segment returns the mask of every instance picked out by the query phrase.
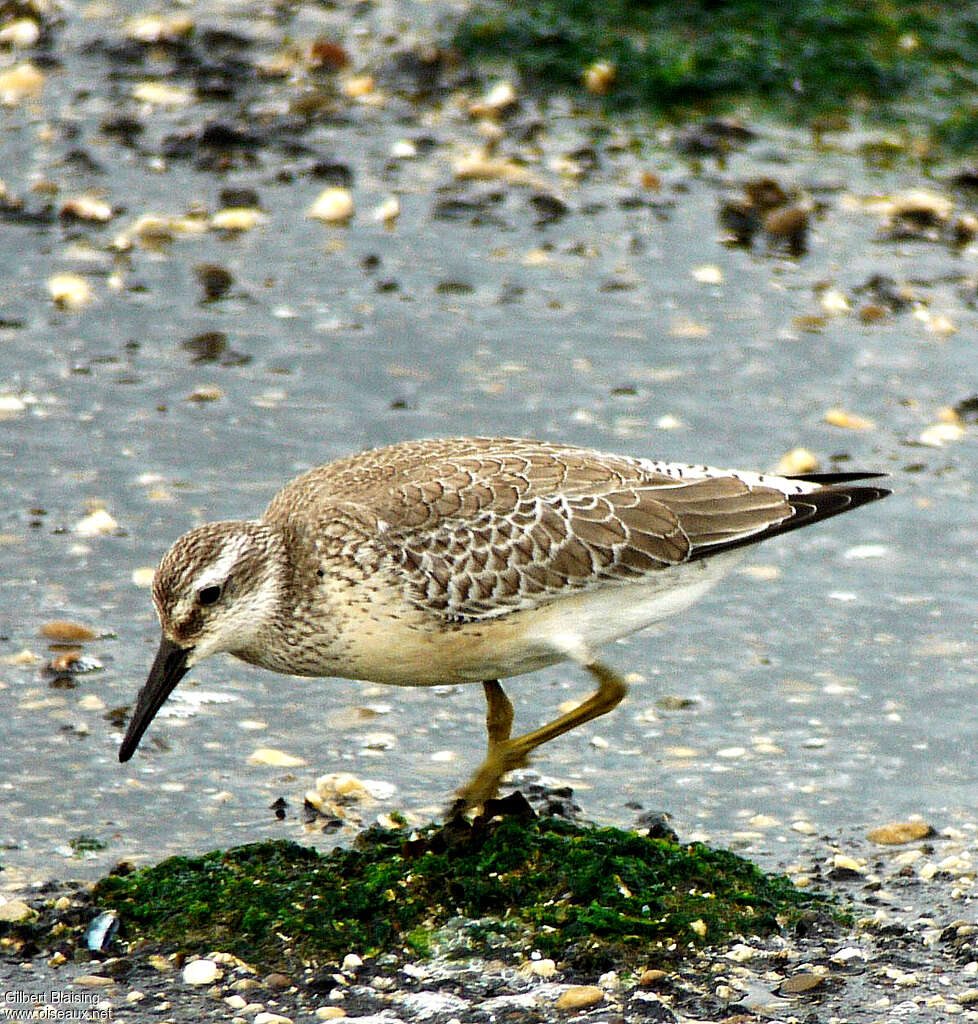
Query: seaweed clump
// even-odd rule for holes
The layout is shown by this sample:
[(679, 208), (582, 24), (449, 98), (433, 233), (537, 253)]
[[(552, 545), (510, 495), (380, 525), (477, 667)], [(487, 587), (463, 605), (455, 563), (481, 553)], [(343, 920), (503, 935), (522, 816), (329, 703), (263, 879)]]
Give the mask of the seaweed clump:
[(530, 5), (495, 2), (477, 4), (458, 26), (453, 43), (469, 60), (510, 60), (527, 80), (542, 90), (582, 91), (588, 79), (584, 70), (600, 60), (615, 69), (609, 88), (596, 89), (613, 108), (637, 106), (660, 112), (741, 100), (760, 100), (800, 114), (849, 109), (856, 99), (880, 107), (884, 118), (895, 99), (928, 93), (970, 99), (971, 86), (959, 69), (973, 64), (978, 38), (978, 14), (971, 4), (890, 3), (874, 0), (842, 5), (829, 0), (805, 0), (789, 5), (760, 3), (755, 0), (695, 0), (681, 5), (657, 0), (541, 0)]
[(610, 828), (585, 826), (562, 819), (511, 816), (430, 826), (418, 832), (375, 826), (363, 832), (354, 848), (321, 853), (288, 841), (268, 841), (194, 857), (176, 857), (125, 875), (109, 875), (95, 886), (93, 903), (118, 912), (125, 937), (197, 953), (220, 948), (254, 964), (271, 966), (338, 963), (348, 951), (370, 956), (388, 952), (424, 956), (437, 951), (439, 933), (463, 937), (448, 955), (477, 955), (491, 948), (498, 957), (501, 941), (524, 952), (534, 948), (579, 967), (645, 961), (651, 948), (676, 952), (738, 935), (766, 934), (831, 909), (815, 895), (798, 890), (786, 877), (768, 875), (733, 853)]

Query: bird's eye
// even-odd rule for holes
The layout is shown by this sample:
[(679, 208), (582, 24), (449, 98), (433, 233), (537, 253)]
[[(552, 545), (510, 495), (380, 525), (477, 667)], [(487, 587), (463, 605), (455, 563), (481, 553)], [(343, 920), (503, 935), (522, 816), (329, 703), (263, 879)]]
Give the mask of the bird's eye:
[(202, 606), (207, 606), (215, 604), (220, 598), (222, 593), (222, 589), (220, 585), (211, 585), (200, 589), (197, 594), (197, 601)]

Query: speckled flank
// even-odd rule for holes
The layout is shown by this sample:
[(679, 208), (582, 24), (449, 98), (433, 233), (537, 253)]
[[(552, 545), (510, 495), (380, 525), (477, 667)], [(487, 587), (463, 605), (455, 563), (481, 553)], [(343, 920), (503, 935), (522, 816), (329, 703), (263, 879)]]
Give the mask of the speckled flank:
[[(507, 760), (508, 767), (521, 762), (532, 747), (614, 706), (625, 695), (624, 683), (594, 660), (601, 646), (688, 606), (727, 573), (741, 547), (884, 497), (885, 489), (853, 482), (860, 475), (790, 478), (625, 457), (581, 448), (516, 439), (465, 438), (408, 442), (354, 455), (311, 470), (288, 484), (275, 496), (260, 521), (208, 523), (181, 537), (163, 559), (153, 589), (167, 648), (156, 664), (171, 667), (166, 678), (151, 678), (140, 697), (123, 750), (129, 755), (161, 701), (188, 667), (219, 650), (279, 672), (308, 676), (338, 676), (411, 686), (487, 681), (520, 674), (569, 658), (589, 667), (602, 686), (588, 710), (541, 733)], [(497, 687), (489, 697), (491, 717), (507, 699)]]

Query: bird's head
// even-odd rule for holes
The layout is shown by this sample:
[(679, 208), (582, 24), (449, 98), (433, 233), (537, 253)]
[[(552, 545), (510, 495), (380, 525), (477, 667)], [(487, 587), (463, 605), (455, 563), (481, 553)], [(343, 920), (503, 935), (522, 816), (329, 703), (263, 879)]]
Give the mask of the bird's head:
[(260, 522), (213, 522), (195, 528), (178, 539), (163, 558), (153, 580), (153, 599), (162, 629), (161, 642), (147, 681), (137, 696), (136, 705), (119, 752), (120, 762), (130, 759), (148, 725), (183, 676), (196, 663), (218, 652), (243, 653), (256, 646), (264, 629), (279, 615), (288, 585), (288, 567), (281, 536)]

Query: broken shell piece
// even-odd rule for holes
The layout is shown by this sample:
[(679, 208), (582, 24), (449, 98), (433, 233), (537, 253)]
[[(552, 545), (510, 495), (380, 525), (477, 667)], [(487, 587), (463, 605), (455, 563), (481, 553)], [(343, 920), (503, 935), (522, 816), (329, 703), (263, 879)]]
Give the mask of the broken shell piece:
[(696, 281), (700, 283), (717, 285), (723, 283), (724, 278), (722, 270), (718, 266), (712, 265), (702, 265), (693, 269), (692, 275)]
[(517, 98), (515, 89), (511, 83), (505, 80), (496, 82), (482, 98), (471, 103), (468, 108), (469, 115), (474, 118), (498, 118), (511, 111), (517, 103)]
[(393, 143), (390, 150), (390, 154), (393, 159), (404, 160), (417, 158), (418, 154), (418, 147), (411, 139), (402, 139)]
[(609, 93), (617, 78), (617, 70), (614, 64), (606, 61), (598, 61), (586, 68), (583, 74), (583, 80), (586, 90), (595, 95), (605, 95)]
[(106, 911), (96, 916), (89, 924), (84, 935), (85, 946), (90, 950), (97, 952), (105, 952), (110, 947), (119, 927), (119, 917), (114, 911)]
[(342, 83), (341, 90), (345, 96), (351, 99), (355, 99), (362, 100), (375, 95), (375, 81), (372, 75), (357, 75), (347, 79)]
[(488, 181), (501, 180), (516, 184), (537, 184), (526, 168), (508, 159), (491, 157), (482, 150), (476, 150), (461, 157), (454, 164), (455, 177), (460, 180), (475, 180)]
[(88, 194), (84, 194), (67, 199), (63, 204), (59, 214), (62, 218), (100, 223), (106, 223), (113, 217), (113, 207), (104, 199)]
[(156, 81), (148, 81), (136, 84), (132, 90), (132, 97), (139, 102), (154, 106), (173, 108), (190, 105), (193, 101), (195, 95), (189, 90), (166, 82)]
[(48, 291), (54, 303), (62, 309), (73, 310), (78, 310), (89, 304), (93, 297), (91, 288), (84, 278), (72, 273), (60, 273), (52, 276), (47, 283)]
[(256, 749), (247, 759), (249, 764), (284, 768), (301, 767), (309, 763), (301, 758), (275, 748), (263, 747)]
[(91, 537), (113, 533), (118, 529), (118, 522), (103, 508), (97, 508), (88, 515), (84, 517), (76, 523), (73, 529), (76, 534), (85, 537)]
[(202, 404), (217, 401), (224, 397), (224, 392), (219, 387), (210, 385), (200, 385), (191, 392), (187, 400), (195, 403)]
[(258, 226), (267, 222), (268, 218), (264, 212), (256, 208), (246, 207), (229, 207), (215, 213), (210, 219), (209, 226), (212, 230), (239, 232), (251, 230)]
[(27, 404), (23, 399), (16, 395), (8, 393), (0, 394), (0, 420), (10, 419), (23, 413), (27, 408)]
[(915, 222), (923, 226), (937, 226), (947, 221), (952, 213), (953, 205), (951, 200), (937, 193), (923, 189), (914, 189), (893, 197), (888, 206), (887, 212), (891, 219), (898, 218)]
[(116, 237), (113, 242), (113, 248), (122, 251), (130, 250), (136, 241), (148, 248), (155, 249), (170, 243), (178, 236), (203, 233), (208, 229), (209, 221), (205, 217), (192, 215), (174, 216), (147, 214), (138, 218), (129, 229)]
[(337, 186), (333, 186), (325, 189), (319, 196), (308, 211), (307, 216), (314, 219), (318, 219), (327, 223), (346, 223), (351, 219), (355, 211), (353, 196), (349, 189)]
[(850, 413), (838, 408), (833, 408), (826, 411), (824, 418), (826, 423), (843, 429), (856, 430), (870, 430), (876, 428), (873, 421), (855, 414)]
[(819, 295), (819, 303), (824, 311), (831, 314), (843, 314), (849, 312), (851, 308), (849, 301), (843, 292), (836, 288), (827, 288)]
[(942, 447), (946, 444), (959, 440), (964, 436), (965, 430), (959, 423), (940, 422), (925, 429), (920, 435), (918, 439), (920, 443), (929, 447)]
[(152, 14), (133, 18), (126, 23), (125, 33), (128, 38), (137, 42), (149, 44), (166, 43), (175, 43), (189, 36), (194, 30), (194, 21), (189, 17), (181, 14), (167, 15)]
[(804, 205), (798, 204), (772, 210), (763, 217), (764, 230), (768, 237), (769, 243), (786, 245), (792, 254), (801, 255), (805, 250), (809, 225), (809, 209)]
[(798, 447), (785, 454), (777, 464), (774, 470), (775, 474), (783, 476), (801, 475), (817, 471), (819, 464), (817, 456), (809, 450), (802, 447)]
[(0, 28), (0, 45), (9, 46), (15, 48), (28, 48), (34, 46), (40, 39), (40, 28), (35, 20), (28, 18), (19, 18), (8, 22)]
[(97, 635), (92, 629), (80, 623), (68, 620), (53, 620), (40, 625), (39, 634), (46, 639), (60, 643), (81, 643), (95, 639)]
[(395, 197), (390, 197), (376, 207), (373, 211), (372, 216), (375, 221), (390, 227), (399, 216), (401, 211), (399, 200)]
[(6, 106), (15, 106), (25, 99), (34, 98), (40, 95), (44, 85), (45, 79), (44, 74), (28, 61), (0, 73), (0, 103)]

